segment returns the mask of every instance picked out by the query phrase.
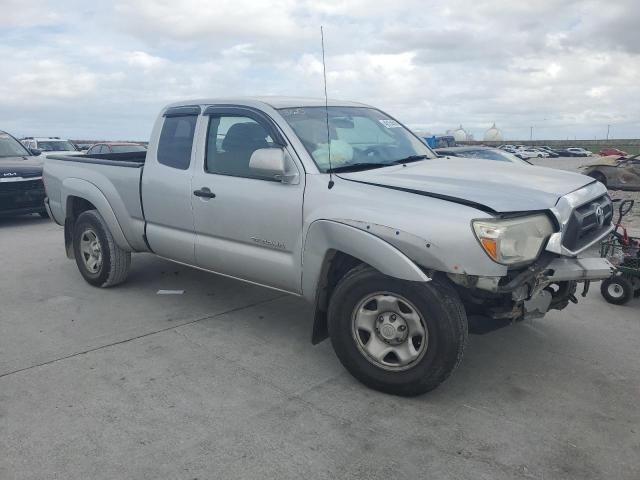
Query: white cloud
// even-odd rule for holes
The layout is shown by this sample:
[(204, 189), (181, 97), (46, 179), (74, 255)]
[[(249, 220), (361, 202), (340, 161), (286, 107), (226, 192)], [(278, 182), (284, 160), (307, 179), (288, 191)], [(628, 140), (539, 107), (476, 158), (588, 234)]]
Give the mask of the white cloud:
[[(590, 136), (608, 123), (618, 124), (614, 132), (637, 136), (640, 105), (640, 45), (637, 34), (640, 15), (634, 0), (607, 2), (603, 0), (541, 0), (534, 2), (455, 0), (374, 2), (362, 0), (216, 0), (150, 0), (99, 2), (90, 5), (81, 0), (0, 0), (3, 16), (0, 20), (0, 51), (4, 65), (11, 65), (0, 84), (0, 116), (26, 135), (36, 128), (47, 129), (46, 119), (51, 118), (51, 128), (63, 126), (74, 136), (86, 136), (85, 131), (103, 132), (102, 137), (122, 138), (127, 135), (142, 139), (148, 133), (155, 112), (166, 102), (182, 98), (266, 94), (319, 96), (323, 94), (319, 25), (325, 25), (328, 88), (331, 97), (359, 100), (380, 106), (404, 122), (441, 132), (460, 123), (480, 135), (494, 120), (511, 137), (528, 134), (530, 125), (548, 137)], [(97, 112), (90, 122), (80, 120), (80, 110), (87, 115)]]
[(0, 103), (19, 106), (26, 102), (31, 102), (35, 104), (52, 103), (59, 99), (64, 100), (94, 93), (98, 84), (99, 75), (88, 71), (84, 68), (49, 60), (41, 60), (30, 64), (28, 69), (20, 71), (10, 71), (3, 81), (0, 87)]
[(0, 27), (30, 27), (56, 24), (55, 23), (61, 19), (57, 12), (50, 10), (46, 0), (0, 0)]
[(293, 21), (292, 12), (296, 4), (295, 0), (272, 0), (268, 2), (249, 0), (220, 0), (213, 2), (206, 0), (183, 0), (179, 2), (168, 0), (138, 0), (134, 2), (126, 1), (117, 1), (114, 8), (116, 15), (120, 16), (130, 32), (170, 40), (199, 40), (216, 36), (229, 36), (235, 39), (242, 38), (257, 38), (288, 36), (298, 31), (298, 25)]
[(132, 52), (127, 52), (122, 55), (122, 58), (130, 65), (138, 67), (141, 67), (146, 70), (152, 70), (164, 66), (168, 64), (167, 60), (156, 56), (151, 55), (143, 51), (130, 51)]

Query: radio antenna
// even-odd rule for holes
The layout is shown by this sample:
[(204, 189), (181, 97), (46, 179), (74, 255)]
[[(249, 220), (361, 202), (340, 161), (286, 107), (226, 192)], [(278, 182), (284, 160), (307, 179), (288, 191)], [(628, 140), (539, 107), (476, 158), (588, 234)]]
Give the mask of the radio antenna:
[(328, 156), (329, 168), (329, 178), (328, 189), (330, 189), (334, 186), (333, 175), (333, 170), (331, 160), (331, 143), (329, 121), (328, 101), (326, 72), (325, 53), (324, 40), (323, 25), (320, 26), (321, 36), (322, 55), (323, 73), (324, 87), (325, 109), (326, 119), (327, 141)]

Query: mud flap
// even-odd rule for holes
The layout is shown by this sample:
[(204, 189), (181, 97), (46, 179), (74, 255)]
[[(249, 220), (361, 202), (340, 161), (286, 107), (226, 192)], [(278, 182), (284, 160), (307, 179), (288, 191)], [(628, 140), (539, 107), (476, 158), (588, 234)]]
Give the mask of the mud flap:
[(67, 217), (64, 224), (64, 237), (66, 254), (67, 258), (74, 260), (75, 256), (73, 248), (73, 228), (74, 226), (71, 218)]

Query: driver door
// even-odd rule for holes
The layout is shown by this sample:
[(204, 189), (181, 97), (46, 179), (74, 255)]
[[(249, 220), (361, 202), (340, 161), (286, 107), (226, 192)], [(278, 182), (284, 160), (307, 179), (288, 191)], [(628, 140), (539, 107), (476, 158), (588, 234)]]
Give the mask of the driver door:
[[(241, 107), (209, 107), (206, 112), (209, 116), (203, 162), (197, 168), (192, 180), (193, 204), (196, 239), (195, 255), (198, 266), (215, 272), (291, 292), (299, 293), (301, 276), (302, 215), (304, 184), (304, 175), (299, 175), (296, 183), (286, 183), (259, 175), (248, 166), (251, 155), (256, 149), (277, 147), (285, 141), (275, 125), (254, 110)], [(295, 158), (290, 150), (285, 146), (291, 158)], [(300, 173), (302, 167), (295, 165)]]

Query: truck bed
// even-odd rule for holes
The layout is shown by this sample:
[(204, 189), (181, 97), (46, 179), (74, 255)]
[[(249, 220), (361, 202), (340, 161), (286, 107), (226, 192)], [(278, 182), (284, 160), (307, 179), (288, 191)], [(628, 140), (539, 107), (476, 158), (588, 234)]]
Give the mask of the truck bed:
[[(144, 239), (145, 224), (140, 193), (140, 187), (146, 152), (129, 152), (119, 153), (84, 155), (58, 155), (47, 157), (45, 161), (44, 176), (49, 206), (55, 221), (60, 224), (64, 224), (70, 197), (90, 198), (94, 201), (105, 202), (108, 207), (102, 211), (112, 211), (116, 218), (110, 220), (118, 224), (109, 226), (114, 230), (120, 230), (133, 251), (143, 251), (147, 249)], [(100, 210), (101, 205), (94, 205)]]

